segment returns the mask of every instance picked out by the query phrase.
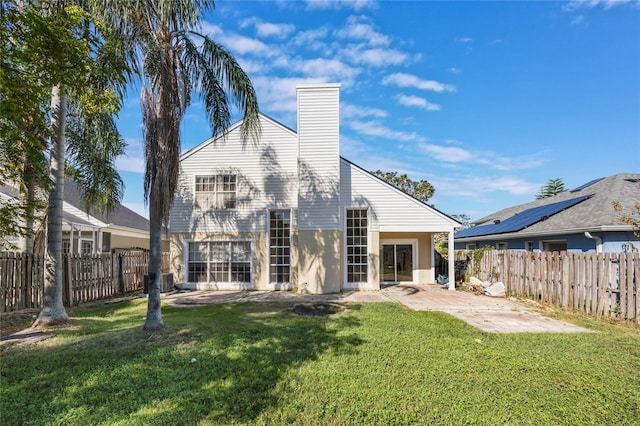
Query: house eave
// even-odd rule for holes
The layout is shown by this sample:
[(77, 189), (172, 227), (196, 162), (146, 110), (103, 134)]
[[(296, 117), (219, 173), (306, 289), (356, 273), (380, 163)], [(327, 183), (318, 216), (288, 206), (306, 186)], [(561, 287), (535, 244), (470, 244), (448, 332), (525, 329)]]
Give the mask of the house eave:
[(486, 235), (473, 237), (455, 238), (455, 242), (470, 242), (477, 241), (500, 240), (510, 240), (524, 238), (537, 238), (549, 236), (555, 236), (573, 234), (581, 234), (585, 232), (628, 232), (633, 231), (632, 227), (628, 225), (602, 225), (604, 226), (586, 227), (550, 231), (541, 231), (531, 232), (523, 231), (515, 233), (495, 234)]

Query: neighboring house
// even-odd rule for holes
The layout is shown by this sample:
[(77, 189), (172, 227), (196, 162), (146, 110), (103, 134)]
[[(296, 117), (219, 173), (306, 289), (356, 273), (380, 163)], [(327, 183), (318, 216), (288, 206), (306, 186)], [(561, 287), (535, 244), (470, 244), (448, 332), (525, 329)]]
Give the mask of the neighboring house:
[(640, 203), (640, 174), (623, 173), (594, 180), (572, 190), (565, 191), (554, 196), (504, 209), (473, 222), (473, 226), (455, 234), (455, 249), (472, 249), (490, 246), (499, 249), (541, 251), (621, 252), (640, 249), (640, 244), (634, 234), (631, 226), (621, 221), (622, 213), (616, 212), (613, 207), (613, 202), (620, 202), (626, 215), (632, 213), (636, 204)]
[(350, 289), (378, 289), (384, 283), (405, 283), (422, 284), (434, 282), (434, 233), (448, 233), (452, 245), (454, 227), (461, 225), (457, 221), (388, 184), (339, 155), (339, 84), (300, 85), (297, 89), (298, 127), (297, 132), (264, 115), (260, 115), (262, 131), (259, 143), (243, 146), (240, 140), (240, 122), (233, 125), (224, 133), (202, 143), (181, 156), (181, 172), (178, 190), (170, 215), (171, 257), (174, 280), (187, 288), (224, 289), (296, 290), (303, 293), (330, 293)]
[[(63, 253), (106, 253), (116, 249), (123, 249), (136, 248), (149, 249), (149, 223), (147, 219), (120, 204), (112, 213), (105, 213), (93, 211), (89, 215), (85, 210), (82, 199), (82, 190), (73, 180), (65, 179), (63, 217)], [(16, 193), (4, 185), (0, 190), (0, 196), (7, 198), (15, 197)], [(24, 240), (20, 238), (13, 238), (10, 242), (20, 250), (24, 250)]]

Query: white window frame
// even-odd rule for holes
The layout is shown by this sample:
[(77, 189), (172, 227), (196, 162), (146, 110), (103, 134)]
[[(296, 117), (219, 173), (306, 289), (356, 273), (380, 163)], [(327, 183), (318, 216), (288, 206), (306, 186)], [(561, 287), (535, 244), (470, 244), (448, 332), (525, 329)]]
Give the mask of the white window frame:
[[(269, 286), (277, 290), (289, 290), (293, 289), (292, 278), (293, 280), (292, 255), (292, 231), (293, 215), (291, 209), (272, 209), (268, 211), (268, 233), (267, 237), (268, 241), (268, 278)], [(271, 277), (272, 267), (274, 266), (272, 263), (272, 250), (274, 247), (277, 249), (286, 247), (284, 246), (272, 246), (271, 235), (272, 228), (271, 225), (271, 213), (284, 212), (288, 213), (289, 229), (289, 247), (288, 245), (289, 253), (289, 260), (288, 264), (289, 268), (289, 281), (283, 282), (272, 281)]]
[[(78, 242), (77, 253), (80, 254), (93, 254), (95, 245), (94, 240), (90, 238), (78, 238)], [(89, 253), (83, 253), (83, 243), (90, 243), (91, 247)]]
[[(255, 271), (254, 258), (254, 245), (252, 239), (237, 239), (212, 238), (201, 240), (190, 239), (185, 241), (183, 258), (185, 267), (184, 274), (185, 288), (227, 290), (241, 290), (254, 288), (254, 275)], [(249, 243), (249, 265), (250, 269), (248, 282), (230, 281), (210, 281), (211, 274), (210, 267), (211, 260), (207, 257), (207, 259), (201, 262), (190, 262), (189, 245), (193, 243), (198, 244), (221, 243), (225, 243), (229, 245), (228, 258), (229, 269), (228, 273), (231, 274), (231, 259), (231, 243)], [(199, 281), (190, 281), (190, 263), (207, 263), (206, 274), (207, 281), (197, 282)]]
[[(344, 240), (343, 248), (344, 252), (344, 289), (368, 289), (372, 288), (371, 279), (371, 251), (370, 247), (371, 241), (371, 221), (369, 208), (365, 207), (353, 206), (355, 207), (346, 207), (344, 210), (343, 230)], [(365, 253), (358, 256), (366, 256), (366, 281), (354, 282), (349, 281), (349, 265), (348, 258), (349, 254), (348, 233), (348, 211), (356, 211), (354, 210), (366, 211), (367, 228), (365, 236), (366, 236), (366, 246), (359, 245), (361, 247), (365, 247)], [(362, 263), (357, 264), (362, 266)]]
[(476, 243), (466, 243), (466, 250), (475, 250), (477, 247)]
[(526, 241), (525, 244), (525, 250), (529, 252), (533, 252), (535, 248), (534, 243), (533, 241)]
[[(223, 173), (212, 175), (194, 175), (194, 188), (195, 200), (198, 206), (204, 210), (229, 210), (237, 208), (238, 179), (236, 174)], [(226, 189), (229, 185), (233, 185), (233, 190)], [(200, 181), (198, 179), (208, 179), (208, 182)], [(203, 189), (206, 185), (207, 189)]]
[(496, 245), (496, 249), (499, 250), (508, 250), (508, 243), (506, 242), (498, 242)]

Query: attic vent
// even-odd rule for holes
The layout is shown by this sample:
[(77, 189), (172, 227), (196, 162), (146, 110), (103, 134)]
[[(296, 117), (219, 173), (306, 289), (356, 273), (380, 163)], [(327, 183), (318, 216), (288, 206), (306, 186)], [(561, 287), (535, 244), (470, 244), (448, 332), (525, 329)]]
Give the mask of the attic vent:
[(492, 222), (495, 224), (499, 224), (501, 221), (500, 219), (496, 219)]
[(625, 178), (627, 179), (623, 179), (626, 181), (632, 183), (640, 183), (640, 179), (636, 178)]

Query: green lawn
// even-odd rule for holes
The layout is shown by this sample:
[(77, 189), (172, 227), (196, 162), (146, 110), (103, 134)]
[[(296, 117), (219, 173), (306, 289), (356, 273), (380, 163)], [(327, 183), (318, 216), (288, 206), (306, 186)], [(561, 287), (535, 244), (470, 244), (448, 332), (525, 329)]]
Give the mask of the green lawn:
[(291, 305), (270, 303), (228, 304), (189, 308), (163, 307), (166, 329), (151, 334), (141, 331), (147, 301), (136, 300), (99, 309), (77, 308), (69, 312), (73, 323), (56, 331), (56, 337), (36, 345), (3, 349), (0, 381), (0, 423), (7, 425), (30, 424), (147, 424), (151, 425), (204, 424), (482, 424), (565, 424), (622, 425), (640, 424), (640, 329), (626, 326), (597, 322), (579, 316), (569, 317), (596, 332), (579, 334), (486, 334), (444, 313), (414, 312), (392, 303), (351, 304), (343, 313), (327, 317), (300, 317), (290, 311)]

